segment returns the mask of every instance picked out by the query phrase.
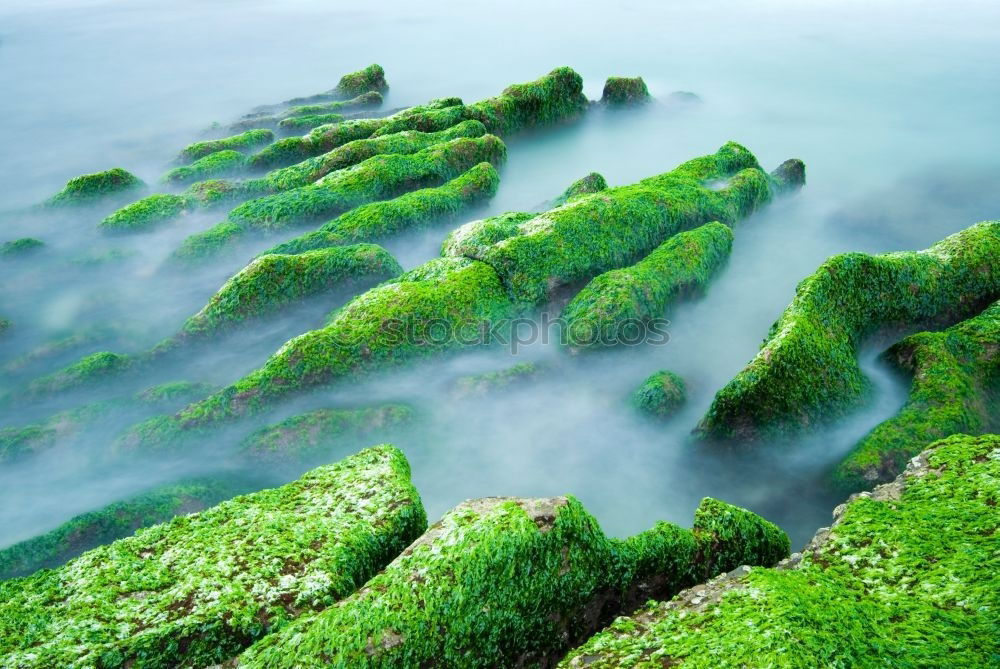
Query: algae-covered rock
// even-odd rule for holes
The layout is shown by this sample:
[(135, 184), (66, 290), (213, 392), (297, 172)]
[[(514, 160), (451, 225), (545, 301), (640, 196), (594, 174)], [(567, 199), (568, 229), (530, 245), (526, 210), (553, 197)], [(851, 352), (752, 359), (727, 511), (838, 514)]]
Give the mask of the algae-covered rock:
[(572, 496), (542, 499), (490, 498), (469, 501), (457, 506), (354, 595), (317, 615), (308, 615), (251, 647), (237, 662), (240, 668), (379, 667), (505, 667), (550, 666), (570, 645), (586, 637), (616, 613), (641, 601), (650, 593), (673, 592), (701, 576), (744, 561), (772, 564), (787, 554), (787, 538), (779, 529), (746, 511), (707, 499), (699, 510), (693, 532), (664, 523), (624, 541), (606, 538), (594, 519)]
[(343, 122), (345, 118), (342, 114), (330, 113), (288, 117), (277, 121), (277, 127), (286, 134), (300, 134), (321, 126)]
[(907, 402), (896, 415), (877, 426), (856, 445), (835, 470), (833, 480), (838, 487), (852, 491), (890, 480), (903, 469), (907, 461), (933, 441), (952, 434), (978, 434), (998, 429), (998, 391), (1000, 387), (1000, 303), (994, 303), (983, 312), (942, 332), (925, 332), (908, 337), (890, 348), (884, 356), (899, 369), (910, 374), (912, 379)]
[(0, 551), (0, 580), (24, 576), (45, 568), (56, 567), (88, 550), (132, 534), (138, 529), (167, 521), (176, 516), (197, 512), (235, 495), (241, 491), (232, 481), (221, 479), (197, 479), (159, 487), (148, 492), (75, 517), (50, 532), (13, 545)]
[(0, 336), (4, 335), (11, 329), (12, 325), (12, 320), (2, 317), (0, 317)]
[(353, 111), (380, 106), (384, 100), (378, 91), (369, 91), (349, 100), (293, 106), (274, 115), (252, 114), (231, 126), (229, 130), (237, 130), (249, 127), (254, 128), (278, 128), (286, 133), (293, 132), (303, 132), (327, 123), (338, 123), (344, 120), (343, 114)]
[(125, 206), (119, 209), (101, 221), (99, 227), (103, 232), (114, 233), (128, 233), (145, 231), (172, 220), (193, 210), (194, 204), (189, 198), (183, 195), (167, 194), (153, 194)]
[(326, 456), (334, 449), (350, 448), (365, 440), (369, 443), (376, 434), (385, 437), (386, 432), (396, 430), (411, 423), (414, 418), (413, 410), (404, 405), (386, 405), (378, 407), (361, 409), (320, 409), (290, 417), (276, 424), (262, 427), (248, 436), (240, 445), (240, 455), (256, 462), (282, 464), (308, 462)]
[(545, 302), (558, 287), (590, 279), (600, 273), (636, 262), (674, 234), (716, 220), (731, 226), (771, 200), (776, 185), (748, 150), (736, 143), (726, 143), (717, 153), (688, 161), (672, 171), (643, 180), (633, 185), (613, 188), (577, 198), (560, 207), (532, 216), (501, 221), (494, 219), (470, 223), (453, 232), (444, 252), (476, 258), (494, 267), (516, 301), (537, 304)]
[(499, 173), (489, 162), (483, 162), (439, 187), (416, 190), (391, 199), (360, 206), (345, 213), (315, 230), (268, 249), (267, 253), (301, 253), (312, 249), (380, 239), (405, 230), (414, 230), (432, 224), (453, 220), (470, 207), (493, 196), (499, 184)]
[(389, 89), (383, 68), (377, 64), (373, 64), (361, 70), (343, 75), (335, 88), (320, 94), (288, 100), (285, 104), (292, 105), (305, 104), (330, 100), (341, 100), (355, 97), (369, 91), (376, 91), (383, 94)]
[(189, 163), (216, 152), (226, 150), (233, 150), (243, 153), (249, 153), (267, 145), (274, 141), (274, 133), (271, 129), (262, 128), (248, 130), (239, 134), (220, 139), (197, 142), (189, 145), (182, 150), (178, 158), (180, 163)]
[(672, 666), (712, 669), (720, 667), (874, 667), (879, 666), (952, 667), (994, 666), (997, 656), (998, 606), (997, 537), (1000, 521), (995, 505), (1000, 493), (1000, 437), (957, 437), (939, 442), (917, 458), (895, 482), (855, 497), (834, 511), (834, 527), (822, 529), (802, 553), (774, 569), (749, 569), (691, 588), (672, 601), (653, 603), (630, 617), (620, 619), (573, 652), (558, 666), (564, 669), (658, 668)]
[(145, 187), (144, 182), (127, 171), (121, 168), (114, 168), (107, 171), (84, 175), (71, 179), (61, 191), (45, 202), (47, 206), (62, 206), (89, 203), (110, 196), (122, 197), (141, 190)]
[(45, 245), (43, 241), (33, 238), (22, 238), (5, 242), (0, 245), (0, 258), (11, 258), (27, 256), (41, 250)]
[(135, 360), (132, 356), (105, 351), (91, 354), (64, 368), (35, 380), (29, 384), (28, 391), (34, 395), (42, 395), (82, 388), (94, 382), (125, 371), (135, 364)]
[(679, 298), (702, 291), (728, 259), (732, 246), (733, 234), (730, 228), (718, 222), (712, 222), (690, 231), (680, 233), (667, 240), (637, 264), (607, 272), (596, 277), (566, 305), (562, 313), (566, 326), (565, 343), (576, 349), (613, 346), (622, 343), (626, 329), (662, 317), (669, 305)]
[(136, 535), (86, 553), (58, 569), (42, 571), (30, 577), (0, 582), (0, 658), (13, 667), (203, 667), (231, 658), (255, 640), (277, 630), (305, 611), (327, 607), (354, 591), (423, 531), (427, 522), (418, 495), (410, 483), (408, 462), (396, 448), (381, 445), (311, 472), (289, 485), (232, 499), (204, 511), (141, 530)]
[(202, 310), (187, 320), (180, 331), (183, 338), (207, 336), (235, 326), (249, 319), (271, 314), (311, 296), (338, 290), (361, 290), (404, 273), (397, 261), (381, 247), (373, 244), (356, 245), (325, 248), (294, 255), (268, 254), (260, 256), (226, 282)]
[(652, 99), (644, 80), (640, 77), (609, 77), (604, 86), (601, 99), (602, 103), (613, 106), (628, 106), (647, 103)]
[(871, 387), (856, 361), (859, 344), (881, 329), (924, 324), (949, 324), (973, 314), (1000, 295), (1000, 222), (983, 222), (951, 236), (924, 251), (873, 255), (850, 253), (834, 256), (798, 285), (794, 300), (772, 327), (762, 349), (748, 365), (718, 393), (698, 429), (703, 436), (716, 439), (753, 439), (771, 434), (794, 433), (822, 421), (838, 418), (860, 403)]
[(674, 415), (686, 401), (686, 386), (684, 380), (676, 374), (667, 370), (662, 370), (654, 373), (644, 381), (642, 385), (634, 392), (631, 399), (634, 406), (645, 414), (658, 419), (665, 419)]
[(177, 184), (183, 184), (199, 180), (226, 176), (237, 173), (243, 170), (246, 164), (247, 158), (244, 153), (231, 149), (227, 149), (211, 153), (195, 161), (191, 165), (178, 167), (171, 170), (164, 175), (163, 182)]
[(596, 172), (591, 173), (574, 182), (558, 197), (552, 202), (551, 207), (555, 207), (560, 206), (579, 196), (603, 191), (607, 190), (608, 186), (604, 177), (600, 174)]
[(462, 376), (455, 380), (451, 392), (453, 396), (462, 397), (471, 397), (484, 396), (534, 379), (542, 372), (542, 366), (532, 362), (523, 362), (500, 370), (479, 374)]

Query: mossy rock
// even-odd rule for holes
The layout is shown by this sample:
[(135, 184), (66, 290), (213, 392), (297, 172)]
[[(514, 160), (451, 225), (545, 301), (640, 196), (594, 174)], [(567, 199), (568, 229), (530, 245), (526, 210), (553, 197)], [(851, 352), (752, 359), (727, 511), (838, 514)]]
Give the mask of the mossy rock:
[(357, 447), (360, 442), (377, 440), (376, 435), (384, 436), (388, 433), (413, 423), (414, 411), (405, 405), (387, 405), (378, 407), (359, 409), (320, 409), (293, 416), (276, 424), (264, 426), (248, 436), (239, 447), (240, 456), (259, 463), (286, 464), (296, 464), (313, 461), (328, 455), (335, 449), (340, 450)]
[(130, 535), (141, 528), (167, 521), (176, 516), (197, 512), (236, 495), (240, 491), (233, 481), (218, 479), (196, 479), (159, 487), (151, 491), (75, 517), (50, 532), (13, 545), (0, 551), (0, 580), (29, 575), (41, 569), (57, 567), (86, 551)]
[(644, 81), (641, 77), (608, 77), (602, 92), (601, 102), (610, 106), (631, 106), (650, 102), (652, 98)]
[(21, 238), (19, 239), (5, 242), (0, 245), (0, 258), (13, 258), (22, 257), (34, 254), (45, 247), (45, 243), (40, 240), (33, 238)]
[(107, 171), (84, 175), (71, 179), (61, 191), (44, 203), (49, 206), (60, 206), (84, 204), (94, 202), (107, 197), (123, 197), (146, 188), (144, 182), (124, 169), (120, 168), (114, 168)]
[(381, 106), (383, 100), (382, 95), (376, 91), (370, 91), (349, 100), (292, 106), (274, 115), (253, 114), (230, 127), (232, 131), (246, 127), (263, 128), (277, 128), (285, 132), (302, 132), (329, 123), (339, 123), (345, 119), (344, 114), (352, 111)]
[(28, 391), (33, 395), (38, 396), (79, 389), (108, 378), (112, 375), (123, 373), (129, 370), (136, 361), (132, 356), (110, 352), (99, 352), (85, 356), (78, 361), (62, 369), (37, 379), (29, 384)]
[(878, 331), (924, 325), (947, 325), (970, 316), (1000, 296), (1000, 221), (982, 222), (947, 238), (924, 251), (870, 255), (852, 252), (831, 257), (813, 274), (799, 284), (794, 300), (772, 327), (758, 355), (718, 393), (698, 429), (708, 439), (752, 441), (771, 436), (792, 435), (845, 415), (863, 401), (871, 389), (857, 361), (858, 347)]
[(727, 261), (732, 248), (733, 234), (730, 228), (718, 222), (712, 222), (689, 231), (679, 233), (666, 241), (635, 265), (610, 271), (595, 277), (564, 308), (561, 315), (565, 322), (566, 332), (563, 342), (576, 350), (615, 346), (627, 342), (630, 330), (640, 331), (656, 319), (661, 319), (669, 306), (679, 299), (702, 292)]
[(560, 206), (580, 196), (600, 192), (608, 189), (608, 185), (604, 177), (600, 174), (596, 172), (591, 173), (574, 182), (558, 197), (552, 202), (551, 207), (555, 207)]
[(257, 150), (273, 142), (275, 138), (272, 130), (264, 128), (258, 128), (225, 138), (197, 142), (189, 145), (182, 150), (178, 158), (178, 162), (185, 164), (192, 162), (216, 152), (227, 150), (233, 150), (243, 153), (249, 153)]
[(330, 100), (341, 100), (355, 97), (369, 91), (376, 91), (380, 93), (388, 92), (388, 86), (383, 68), (377, 64), (373, 64), (361, 70), (343, 75), (339, 81), (337, 86), (329, 91), (311, 96), (296, 98), (289, 100), (285, 104), (292, 105), (305, 104)]
[(194, 203), (187, 197), (183, 195), (167, 194), (153, 194), (121, 208), (102, 220), (99, 226), (102, 231), (108, 233), (130, 233), (147, 231), (177, 218), (188, 213), (194, 209)]
[(203, 667), (230, 659), (257, 639), (274, 632), (307, 611), (328, 607), (354, 591), (418, 536), (427, 525), (420, 499), (409, 481), (409, 467), (403, 455), (391, 446), (379, 446), (313, 471), (288, 485), (239, 497), (206, 510), (140, 530), (135, 535), (87, 552), (56, 570), (44, 570), (30, 577), (0, 582), (0, 654), (11, 667)]
[(327, 611), (307, 616), (256, 644), (239, 658), (240, 668), (376, 667), (482, 667), (549, 666), (571, 646), (652, 592), (672, 593), (702, 575), (745, 562), (772, 564), (787, 554), (788, 540), (778, 528), (746, 511), (707, 499), (697, 513), (693, 532), (665, 523), (626, 540), (607, 539), (596, 522), (574, 497), (540, 499), (492, 498), (468, 501), (453, 509), (358, 592)]
[(634, 407), (646, 415), (661, 420), (672, 417), (685, 403), (687, 398), (685, 381), (678, 375), (668, 370), (663, 370), (650, 375), (633, 394), (631, 400)]
[(691, 588), (672, 601), (653, 602), (632, 616), (621, 618), (568, 655), (559, 669), (657, 668), (671, 666), (711, 669), (719, 667), (985, 667), (997, 664), (996, 630), (1000, 621), (995, 599), (998, 588), (996, 538), (1000, 522), (995, 506), (1000, 494), (1000, 436), (981, 437), (958, 436), (941, 441), (916, 459), (897, 481), (856, 497), (836, 510), (834, 527), (822, 529), (806, 549), (775, 569), (750, 569)]
[(453, 396), (464, 398), (471, 397), (482, 397), (526, 383), (538, 377), (544, 368), (533, 362), (523, 362), (500, 370), (484, 373), (459, 377), (452, 385), (451, 392)]
[(227, 149), (211, 153), (195, 161), (191, 165), (174, 168), (164, 175), (163, 181), (172, 184), (184, 184), (200, 180), (227, 176), (238, 173), (244, 170), (247, 159), (245, 154), (232, 149)]
[(910, 375), (911, 383), (907, 402), (896, 415), (878, 425), (856, 444), (835, 470), (832, 479), (837, 488), (853, 492), (893, 478), (902, 471), (908, 461), (935, 440), (955, 433), (978, 434), (998, 430), (998, 392), (1000, 388), (1000, 360), (997, 343), (1000, 339), (1000, 303), (995, 302), (980, 314), (940, 332), (924, 332), (909, 337), (891, 347), (883, 356), (898, 369)]
[(0, 317), (0, 336), (4, 335), (11, 329), (13, 324), (11, 320), (6, 318)]

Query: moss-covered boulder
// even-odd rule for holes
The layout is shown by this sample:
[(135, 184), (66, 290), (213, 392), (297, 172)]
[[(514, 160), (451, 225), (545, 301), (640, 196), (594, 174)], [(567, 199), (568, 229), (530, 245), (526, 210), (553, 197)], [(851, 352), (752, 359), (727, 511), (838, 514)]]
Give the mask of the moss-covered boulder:
[(994, 666), (997, 656), (996, 630), (1000, 622), (996, 593), (1000, 587), (997, 571), (997, 534), (1000, 522), (995, 506), (1000, 495), (1000, 437), (955, 437), (939, 442), (915, 460), (895, 482), (855, 497), (834, 512), (834, 527), (822, 529), (804, 551), (775, 569), (746, 569), (688, 590), (672, 601), (653, 603), (630, 617), (622, 618), (578, 648), (559, 665), (563, 669), (657, 668), (672, 666), (712, 669), (719, 667), (977, 667)]
[(630, 185), (581, 196), (560, 207), (526, 218), (515, 216), (506, 220), (489, 219), (467, 224), (453, 232), (444, 252), (480, 259), (495, 268), (516, 301), (534, 304), (544, 303), (557, 288), (590, 279), (600, 273), (636, 262), (674, 234), (716, 220), (731, 226), (771, 200), (776, 183), (761, 169), (752, 153), (736, 143), (726, 143), (717, 153), (688, 161), (672, 171)]
[(406, 230), (414, 230), (433, 224), (453, 220), (470, 207), (494, 196), (499, 183), (499, 173), (490, 163), (483, 162), (439, 187), (415, 190), (392, 199), (360, 206), (345, 213), (315, 230), (271, 248), (267, 253), (301, 253), (312, 249), (381, 239)]
[(577, 350), (618, 345), (626, 340), (627, 330), (663, 317), (666, 310), (677, 299), (701, 292), (727, 261), (732, 247), (733, 234), (730, 228), (718, 222), (712, 222), (690, 231), (682, 232), (668, 239), (637, 264), (607, 272), (596, 277), (566, 305), (562, 313), (567, 333), (562, 342)]
[(247, 159), (245, 154), (235, 150), (229, 149), (209, 154), (195, 161), (191, 165), (178, 167), (171, 170), (164, 175), (163, 181), (172, 184), (184, 184), (200, 180), (227, 176), (241, 172), (245, 167)]
[(699, 509), (693, 532), (664, 523), (624, 541), (606, 538), (595, 521), (574, 497), (541, 499), (489, 498), (465, 502), (450, 512), (362, 589), (337, 605), (315, 615), (308, 615), (252, 647), (237, 661), (240, 668), (377, 667), (485, 667), (550, 666), (569, 646), (590, 634), (614, 614), (643, 600), (649, 593), (672, 592), (704, 574), (713, 574), (744, 562), (772, 564), (788, 554), (788, 538), (773, 525), (741, 509), (707, 499)]
[(872, 483), (888, 481), (901, 472), (907, 461), (933, 441), (952, 434), (979, 434), (1000, 428), (998, 413), (1000, 404), (1000, 303), (994, 303), (979, 315), (940, 332), (925, 332), (908, 337), (890, 348), (884, 355), (896, 368), (912, 376), (908, 400), (896, 415), (877, 426), (859, 442), (839, 465), (833, 475), (833, 481), (840, 488), (852, 491), (869, 487)]
[(550, 208), (560, 206), (579, 196), (595, 193), (607, 190), (608, 185), (604, 177), (595, 171), (583, 177), (574, 182), (558, 197), (553, 201)]
[(376, 91), (380, 93), (388, 92), (388, 86), (383, 68), (377, 64), (373, 64), (361, 70), (343, 75), (335, 88), (325, 92), (311, 96), (295, 98), (284, 103), (290, 105), (306, 104), (331, 100), (342, 100), (355, 97), (369, 91)]
[(226, 282), (201, 311), (189, 318), (181, 328), (180, 335), (181, 339), (209, 336), (241, 324), (246, 320), (272, 314), (311, 296), (338, 291), (359, 291), (403, 273), (403, 269), (391, 255), (381, 247), (373, 244), (356, 245), (325, 248), (294, 255), (268, 254), (260, 256)]
[(272, 115), (264, 114), (252, 114), (232, 126), (231, 131), (248, 127), (257, 128), (277, 128), (285, 133), (303, 132), (328, 123), (338, 123), (344, 120), (345, 113), (381, 106), (383, 99), (380, 92), (370, 91), (348, 100), (308, 104), (293, 106)]
[(177, 161), (183, 164), (192, 162), (213, 153), (225, 150), (233, 150), (243, 153), (250, 153), (270, 144), (274, 141), (274, 134), (272, 130), (264, 128), (248, 130), (239, 134), (224, 138), (214, 140), (200, 141), (189, 145), (182, 150)]
[(100, 222), (99, 227), (105, 233), (129, 233), (146, 231), (188, 213), (194, 209), (194, 202), (184, 195), (168, 194), (153, 194), (125, 206), (112, 213)]
[(28, 391), (33, 395), (38, 396), (82, 388), (94, 382), (125, 371), (135, 364), (136, 360), (133, 356), (104, 351), (88, 355), (62, 369), (37, 379), (29, 384)]
[(644, 81), (641, 77), (620, 77), (614, 76), (607, 79), (602, 92), (601, 103), (611, 106), (630, 106), (649, 102), (652, 98)]
[(71, 179), (61, 191), (45, 202), (47, 206), (61, 206), (91, 203), (107, 197), (123, 197), (142, 190), (145, 186), (143, 181), (122, 168), (114, 168), (107, 171), (84, 175)]
[(633, 393), (631, 400), (634, 407), (644, 414), (657, 419), (666, 419), (671, 417), (683, 406), (687, 397), (685, 381), (678, 375), (668, 370), (662, 370), (654, 373), (644, 381), (642, 385)]
[(16, 258), (31, 255), (41, 250), (45, 245), (43, 241), (33, 238), (27, 237), (5, 242), (0, 245), (0, 258)]
[(793, 434), (822, 421), (836, 419), (861, 403), (871, 386), (859, 367), (857, 356), (859, 344), (881, 330), (906, 326), (950, 324), (972, 315), (1000, 296), (1000, 222), (982, 222), (947, 238), (924, 251), (872, 255), (849, 253), (831, 257), (813, 274), (800, 283), (792, 303), (772, 327), (759, 354), (718, 393), (698, 429), (704, 437), (717, 440), (752, 440), (768, 435)]
[(148, 492), (75, 517), (50, 532), (13, 545), (0, 551), (0, 580), (28, 575), (44, 568), (55, 568), (86, 551), (132, 534), (138, 529), (167, 521), (176, 516), (200, 511), (242, 492), (234, 481), (223, 479), (196, 479), (159, 487)]
[(262, 427), (248, 436), (239, 447), (240, 456), (259, 463), (284, 464), (298, 464), (311, 462), (330, 455), (335, 449), (339, 451), (356, 448), (358, 444), (386, 438), (387, 434), (412, 423), (414, 419), (414, 410), (404, 405), (387, 405), (361, 409), (320, 409), (293, 416), (275, 424)]
[(257, 639), (279, 629), (306, 611), (327, 607), (354, 591), (424, 531), (426, 520), (418, 495), (410, 483), (408, 463), (399, 451), (389, 446), (380, 446), (310, 472), (292, 484), (236, 498), (204, 511), (138, 531), (136, 535), (86, 553), (58, 569), (42, 571), (30, 577), (0, 582), (0, 655), (9, 666), (42, 668), (80, 666), (169, 668), (206, 666), (229, 659)]
[(543, 366), (533, 362), (522, 362), (500, 370), (478, 374), (462, 376), (456, 379), (451, 388), (451, 394), (458, 398), (479, 397), (487, 395), (529, 382), (539, 376), (543, 370)]
[(314, 114), (299, 116), (294, 116), (277, 120), (276, 125), (283, 134), (302, 134), (317, 127), (326, 125), (339, 123), (345, 120), (345, 115), (334, 113), (325, 113), (321, 114)]

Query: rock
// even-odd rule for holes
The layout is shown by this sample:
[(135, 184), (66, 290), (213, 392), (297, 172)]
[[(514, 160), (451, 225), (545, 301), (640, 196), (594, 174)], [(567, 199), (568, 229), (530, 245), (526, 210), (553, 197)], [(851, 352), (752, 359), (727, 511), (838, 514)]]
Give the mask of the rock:
[(601, 99), (602, 103), (612, 106), (630, 106), (647, 103), (652, 99), (645, 83), (641, 77), (630, 78), (626, 77), (610, 77), (606, 80)]
[(632, 396), (632, 402), (635, 407), (648, 416), (662, 420), (672, 417), (683, 405), (686, 401), (686, 388), (683, 379), (673, 372), (664, 370), (652, 374), (635, 392)]

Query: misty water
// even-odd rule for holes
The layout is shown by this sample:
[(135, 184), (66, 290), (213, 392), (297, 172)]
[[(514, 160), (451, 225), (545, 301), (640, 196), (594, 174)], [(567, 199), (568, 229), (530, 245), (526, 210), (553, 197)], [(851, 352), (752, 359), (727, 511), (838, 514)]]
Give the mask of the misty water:
[[(642, 75), (659, 101), (642, 109), (615, 113), (594, 109), (578, 122), (512, 137), (498, 195), (463, 221), (509, 210), (535, 210), (591, 170), (618, 186), (660, 173), (734, 139), (752, 150), (767, 170), (794, 156), (807, 162), (807, 186), (738, 225), (732, 259), (705, 296), (672, 309), (669, 344), (572, 357), (551, 342), (451, 356), (304, 396), (180, 456), (122, 460), (108, 456), (116, 435), (146, 415), (121, 412), (36, 457), (0, 466), (0, 547), (39, 534), (78, 514), (178, 478), (231, 470), (233, 446), (252, 428), (310, 408), (402, 402), (415, 407), (418, 421), (391, 438), (406, 454), (431, 519), (470, 496), (575, 494), (615, 536), (635, 533), (662, 519), (688, 526), (699, 499), (709, 495), (748, 507), (780, 523), (800, 547), (840, 500), (823, 489), (824, 475), (858, 438), (901, 406), (906, 387), (876, 360), (888, 342), (870, 342), (863, 363), (877, 390), (870, 404), (848, 419), (789, 444), (765, 444), (751, 454), (721, 456), (694, 443), (689, 434), (717, 391), (750, 359), (802, 280), (833, 252), (920, 249), (975, 222), (1000, 216), (1000, 60), (991, 55), (1000, 39), (1000, 6), (987, 2), (926, 2), (754, 3), (752, 12), (739, 2), (491, 3), (168, 2), (6, 1), (0, 7), (0, 242), (30, 235), (48, 244), (42, 253), (0, 265), (0, 314), (16, 324), (0, 342), (0, 385), (13, 395), (0, 412), (0, 426), (31, 424), (64, 409), (127, 394), (166, 380), (203, 381), (220, 388), (256, 368), (288, 338), (318, 326), (344, 300), (313, 302), (139, 378), (33, 404), (16, 400), (21, 385), (94, 351), (139, 352), (171, 334), (253, 255), (279, 240), (259, 240), (196, 271), (171, 271), (163, 262), (184, 238), (223, 219), (224, 213), (194, 214), (155, 232), (110, 238), (96, 229), (107, 207), (41, 214), (27, 210), (77, 175), (122, 166), (154, 185), (176, 153), (214, 121), (229, 122), (255, 106), (329, 89), (342, 74), (378, 61), (391, 85), (385, 109), (456, 95), (471, 103), (566, 64), (583, 75), (587, 96), (596, 100), (608, 75)], [(690, 400), (682, 412), (666, 424), (653, 424), (632, 412), (626, 398), (651, 372), (670, 368), (687, 380)], [(539, 361), (546, 371), (538, 380), (484, 397), (459, 398), (451, 391), (455, 378), (524, 361)], [(451, 224), (388, 240), (384, 245), (409, 269), (437, 255)], [(702, 103), (670, 102), (673, 91), (695, 92)], [(111, 248), (128, 255), (118, 262), (97, 262)]]

